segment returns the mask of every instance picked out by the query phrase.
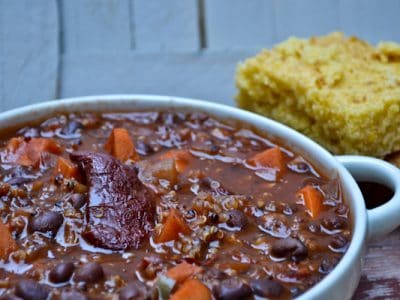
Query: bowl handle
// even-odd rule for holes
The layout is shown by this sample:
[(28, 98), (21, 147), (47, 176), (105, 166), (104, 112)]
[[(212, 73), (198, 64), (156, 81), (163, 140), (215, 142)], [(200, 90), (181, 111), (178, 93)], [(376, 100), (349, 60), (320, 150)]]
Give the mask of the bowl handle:
[(336, 156), (340, 163), (344, 165), (345, 167), (357, 181), (368, 181), (382, 184), (392, 189), (394, 193), (393, 197), (385, 203), (375, 208), (367, 210), (368, 226), (368, 239), (370, 240), (380, 237), (389, 233), (400, 225), (400, 171), (398, 168), (391, 164), (382, 160), (370, 157), (362, 156), (344, 155), (346, 156)]

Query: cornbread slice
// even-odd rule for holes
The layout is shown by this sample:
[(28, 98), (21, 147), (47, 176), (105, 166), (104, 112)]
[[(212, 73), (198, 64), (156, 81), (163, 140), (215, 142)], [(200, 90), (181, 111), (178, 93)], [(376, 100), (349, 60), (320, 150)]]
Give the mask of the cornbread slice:
[(238, 106), (264, 115), (291, 126), (312, 138), (336, 154), (362, 154), (380, 157), (400, 149), (400, 45), (392, 42), (381, 43), (376, 47), (354, 37), (346, 37), (339, 33), (333, 33), (326, 36), (306, 39), (291, 38), (270, 50), (264, 50), (256, 56), (248, 59), (238, 66), (236, 77), (238, 92), (236, 99)]

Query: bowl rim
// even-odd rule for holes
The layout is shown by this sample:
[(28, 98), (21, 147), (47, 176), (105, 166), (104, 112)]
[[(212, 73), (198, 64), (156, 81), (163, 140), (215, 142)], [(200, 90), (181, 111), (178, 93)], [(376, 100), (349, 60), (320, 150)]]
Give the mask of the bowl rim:
[[(355, 260), (360, 259), (366, 239), (367, 227), (367, 216), (365, 204), (361, 193), (354, 179), (346, 168), (337, 161), (334, 156), (321, 146), (304, 135), (285, 125), (257, 114), (234, 107), (214, 102), (190, 98), (160, 95), (144, 94), (112, 94), (108, 95), (100, 95), (66, 98), (37, 103), (6, 111), (0, 113), (0, 130), (11, 127), (25, 124), (41, 118), (50, 117), (59, 112), (97, 112), (129, 110), (160, 110), (169, 108), (188, 111), (199, 110), (222, 119), (227, 118), (243, 122), (260, 129), (268, 135), (278, 138), (284, 145), (298, 153), (300, 152), (314, 163), (324, 168), (323, 174), (332, 171), (338, 174), (341, 182), (341, 186), (351, 213), (353, 225), (351, 242), (346, 252), (334, 269), (321, 280), (298, 297), (299, 300), (310, 299), (315, 299), (325, 293), (329, 286), (339, 284), (342, 280), (343, 274), (351, 273)], [(350, 296), (356, 287), (352, 288)], [(312, 152), (311, 156), (306, 153)]]

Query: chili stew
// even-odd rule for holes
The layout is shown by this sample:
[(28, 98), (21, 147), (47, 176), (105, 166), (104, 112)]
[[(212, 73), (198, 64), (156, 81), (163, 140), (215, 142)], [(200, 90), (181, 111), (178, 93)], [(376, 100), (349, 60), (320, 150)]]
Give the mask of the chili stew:
[(345, 252), (351, 239), (351, 221), (348, 207), (343, 199), (339, 181), (321, 174), (311, 163), (279, 142), (272, 140), (243, 124), (218, 120), (203, 113), (146, 111), (142, 112), (93, 114), (89, 113), (61, 114), (38, 123), (3, 132), (0, 150), (0, 295), (5, 299), (192, 299), (197, 300), (220, 299), (286, 299), (298, 296), (317, 283), (334, 268)]

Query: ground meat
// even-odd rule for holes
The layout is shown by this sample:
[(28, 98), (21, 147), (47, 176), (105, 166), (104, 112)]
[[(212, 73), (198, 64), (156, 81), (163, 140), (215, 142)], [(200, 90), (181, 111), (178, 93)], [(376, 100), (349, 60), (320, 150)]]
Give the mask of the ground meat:
[(75, 152), (71, 154), (71, 160), (77, 163), (86, 176), (86, 180), (89, 187), (89, 200), (86, 212), (87, 216), (87, 225), (82, 235), (87, 242), (97, 247), (115, 250), (120, 250), (132, 248), (138, 249), (145, 236), (152, 230), (155, 216), (155, 197), (138, 179), (136, 170), (132, 167), (124, 165), (116, 159), (109, 155), (101, 153), (89, 152)]

